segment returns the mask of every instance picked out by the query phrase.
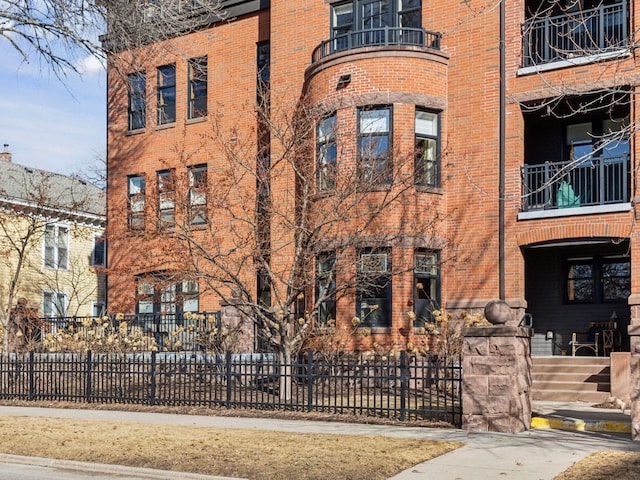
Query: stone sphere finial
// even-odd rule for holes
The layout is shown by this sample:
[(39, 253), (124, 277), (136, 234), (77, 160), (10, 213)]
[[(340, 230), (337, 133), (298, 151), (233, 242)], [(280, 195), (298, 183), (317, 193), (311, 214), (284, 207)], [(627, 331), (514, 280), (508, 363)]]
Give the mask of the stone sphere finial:
[(491, 324), (496, 325), (501, 325), (505, 324), (513, 318), (513, 311), (505, 301), (501, 300), (492, 300), (485, 305), (484, 313), (485, 317)]

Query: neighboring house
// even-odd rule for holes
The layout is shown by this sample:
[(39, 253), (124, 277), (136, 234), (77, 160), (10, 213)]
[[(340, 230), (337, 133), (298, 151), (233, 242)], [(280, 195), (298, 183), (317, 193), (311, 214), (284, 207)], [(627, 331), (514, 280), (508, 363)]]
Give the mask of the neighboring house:
[[(598, 2), (505, 2), (504, 106), (501, 101), (499, 8), (488, 9), (486, 3), (408, 0), (300, 0), (278, 1), (223, 1), (229, 13), (223, 22), (204, 19), (198, 30), (177, 37), (146, 53), (121, 52), (129, 67), (124, 78), (113, 57), (109, 76), (108, 187), (110, 253), (118, 267), (110, 278), (109, 303), (126, 312), (170, 312), (221, 308), (218, 296), (198, 291), (198, 282), (171, 278), (169, 253), (178, 229), (162, 237), (162, 227), (177, 225), (180, 215), (190, 215), (191, 228), (229, 229), (234, 223), (222, 213), (225, 199), (242, 198), (228, 187), (230, 173), (222, 169), (228, 150), (208, 148), (205, 140), (213, 128), (225, 133), (230, 151), (241, 142), (253, 142), (257, 170), (269, 156), (277, 158), (274, 136), (260, 135), (260, 125), (242, 119), (267, 83), (270, 88), (270, 111), (274, 117), (292, 100), (304, 99), (310, 109), (323, 112), (305, 154), (317, 177), (318, 198), (326, 199), (349, 166), (356, 164), (363, 175), (403, 168), (400, 176), (414, 182), (383, 217), (387, 231), (405, 228), (406, 240), (369, 251), (366, 237), (354, 253), (354, 268), (376, 268), (382, 281), (373, 289), (353, 289), (351, 297), (323, 304), (317, 316), (349, 323), (353, 317), (368, 318), (372, 341), (388, 346), (421, 335), (420, 327), (437, 307), (455, 315), (482, 309), (491, 299), (503, 297), (513, 309), (516, 320), (531, 312), (537, 332), (552, 331), (558, 347), (567, 350), (571, 332), (587, 330), (590, 321), (606, 321), (616, 312), (621, 348), (628, 349), (627, 325), (640, 322), (640, 265), (636, 243), (638, 208), (634, 201), (638, 142), (633, 142), (638, 99), (636, 50), (630, 49), (640, 10), (625, 0)], [(323, 288), (339, 288), (342, 279), (328, 248), (310, 268), (329, 282)], [(270, 189), (284, 201), (294, 201), (295, 172), (272, 174)], [(180, 181), (189, 188), (189, 207), (181, 212), (175, 190)], [(252, 293), (267, 298), (273, 286), (263, 284), (258, 271)], [(430, 238), (424, 237), (419, 225), (436, 217), (441, 220)], [(237, 191), (260, 190), (255, 181), (236, 184)], [(383, 272), (402, 266), (406, 272), (390, 279)], [(391, 175), (378, 190), (394, 191)], [(308, 309), (319, 289), (304, 298)], [(353, 212), (368, 204), (364, 194)], [(165, 279), (153, 287), (148, 279)], [(501, 106), (506, 120), (501, 131)], [(373, 152), (365, 163), (363, 151)], [(272, 229), (271, 246), (278, 242)], [(254, 203), (242, 205), (253, 212)]]
[(106, 266), (105, 219), (105, 197), (101, 189), (80, 179), (15, 164), (5, 146), (0, 162), (0, 253), (0, 302), (5, 326), (10, 313), (29, 311), (31, 316), (46, 317), (62, 317), (78, 315), (99, 315), (104, 311), (106, 298), (106, 278), (104, 272)]

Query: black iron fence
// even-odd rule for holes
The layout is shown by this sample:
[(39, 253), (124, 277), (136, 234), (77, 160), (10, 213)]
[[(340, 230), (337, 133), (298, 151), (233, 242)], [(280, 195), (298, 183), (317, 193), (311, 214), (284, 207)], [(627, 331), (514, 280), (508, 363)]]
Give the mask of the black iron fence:
[(316, 62), (333, 53), (369, 46), (414, 46), (425, 47), (439, 50), (442, 35), (437, 32), (433, 32), (420, 28), (386, 27), (381, 28), (375, 28), (357, 31), (351, 31), (344, 34), (335, 36), (322, 42), (314, 51), (312, 55), (312, 62)]
[(560, 162), (546, 162), (541, 164), (522, 166), (523, 186), (523, 211), (571, 208), (630, 202), (630, 163), (628, 154), (620, 156), (604, 156), (588, 158), (578, 164), (574, 161)]
[(404, 421), (440, 421), (461, 427), (461, 359), (425, 358), (412, 358), (404, 351), (394, 358), (378, 357), (364, 360), (355, 355), (338, 359), (308, 352), (292, 363), (280, 364), (274, 354), (237, 354), (213, 355), (202, 353), (173, 353), (105, 354), (36, 353), (4, 354), (0, 357), (0, 398), (5, 399), (160, 405), (220, 406), (224, 407), (318, 412), (389, 418)]
[(629, 9), (627, 0), (621, 2), (607, 5), (602, 4), (595, 8), (568, 12), (561, 15), (534, 17), (526, 21), (522, 26), (523, 34), (523, 68), (582, 56), (598, 54), (622, 48), (629, 44)]

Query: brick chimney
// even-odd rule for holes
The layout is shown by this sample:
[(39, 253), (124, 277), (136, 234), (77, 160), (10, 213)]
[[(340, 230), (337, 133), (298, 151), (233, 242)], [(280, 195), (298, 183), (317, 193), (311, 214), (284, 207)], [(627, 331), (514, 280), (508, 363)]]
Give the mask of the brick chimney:
[(11, 162), (12, 160), (12, 155), (8, 147), (10, 146), (7, 144), (3, 144), (3, 149), (0, 153), (0, 161)]

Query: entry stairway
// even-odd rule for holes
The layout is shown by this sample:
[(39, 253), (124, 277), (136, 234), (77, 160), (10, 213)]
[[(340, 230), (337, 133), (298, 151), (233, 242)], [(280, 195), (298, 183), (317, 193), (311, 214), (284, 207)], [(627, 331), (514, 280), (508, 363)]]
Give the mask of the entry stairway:
[(605, 402), (610, 395), (610, 359), (606, 357), (586, 357), (554, 356), (550, 357), (532, 357), (532, 400), (537, 401), (572, 402), (580, 402), (600, 403)]

